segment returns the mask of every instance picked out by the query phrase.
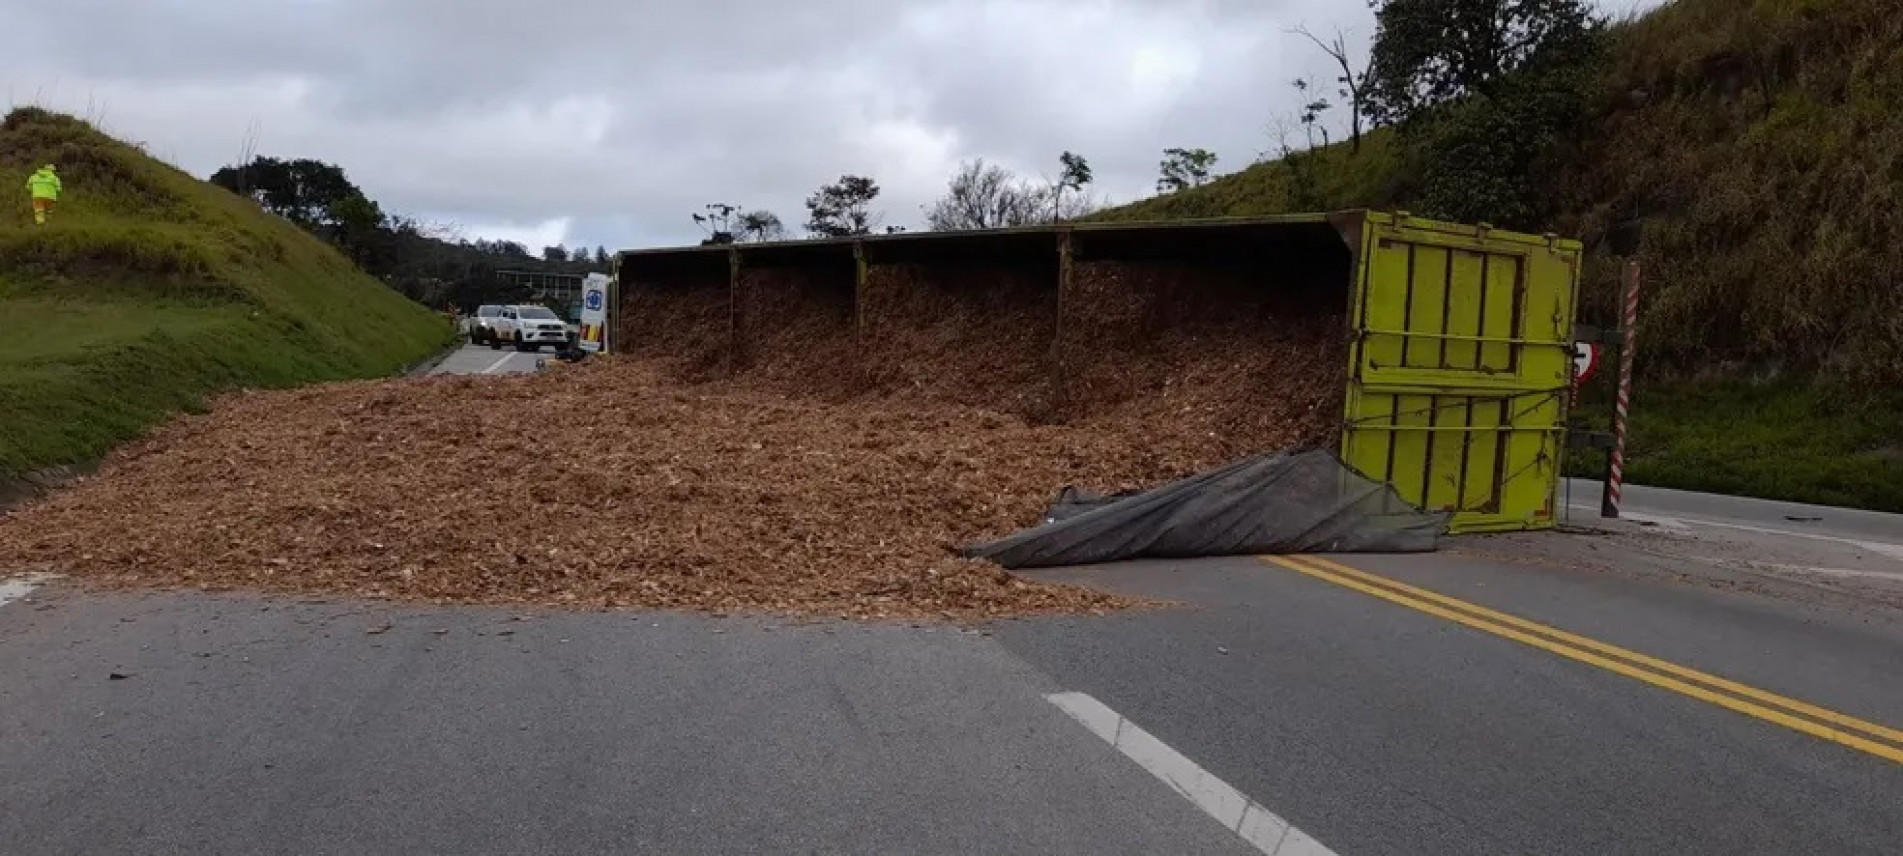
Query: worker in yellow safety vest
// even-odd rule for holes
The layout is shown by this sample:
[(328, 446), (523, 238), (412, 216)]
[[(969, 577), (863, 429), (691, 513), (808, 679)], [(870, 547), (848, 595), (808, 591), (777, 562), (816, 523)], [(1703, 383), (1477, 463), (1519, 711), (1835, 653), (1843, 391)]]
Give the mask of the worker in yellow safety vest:
[(62, 189), (62, 184), (52, 164), (47, 164), (29, 176), (25, 185), (31, 197), (35, 223), (44, 224), (49, 214), (55, 206)]

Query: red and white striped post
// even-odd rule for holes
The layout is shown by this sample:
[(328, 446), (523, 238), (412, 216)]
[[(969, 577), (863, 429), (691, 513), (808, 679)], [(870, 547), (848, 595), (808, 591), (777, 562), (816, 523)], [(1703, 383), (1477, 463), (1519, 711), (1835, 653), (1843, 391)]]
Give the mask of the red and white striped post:
[(1640, 262), (1634, 259), (1628, 261), (1624, 269), (1621, 327), (1622, 336), (1613, 428), (1613, 447), (1610, 453), (1602, 498), (1602, 518), (1619, 518), (1628, 417), (1633, 379), (1637, 318), (1641, 276)]

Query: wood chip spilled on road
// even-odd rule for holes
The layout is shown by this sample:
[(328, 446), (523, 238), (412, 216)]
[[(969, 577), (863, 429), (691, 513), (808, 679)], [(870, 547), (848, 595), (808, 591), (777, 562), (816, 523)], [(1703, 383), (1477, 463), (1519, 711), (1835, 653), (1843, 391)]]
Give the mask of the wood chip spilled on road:
[[(442, 377), (333, 384), (296, 390), (243, 392), (221, 397), (206, 414), (181, 416), (110, 456), (97, 475), (0, 518), (0, 572), (52, 570), (94, 585), (333, 594), (445, 603), (509, 603), (764, 612), (849, 618), (965, 621), (1034, 614), (1102, 612), (1134, 601), (1081, 588), (1035, 582), (953, 554), (956, 546), (1033, 525), (1057, 488), (1072, 483), (1115, 489), (1151, 484), (1220, 463), (1244, 448), (1312, 443), (1328, 436), (1340, 387), (1320, 353), (1311, 379), (1293, 365), (1284, 399), (1244, 437), (1158, 423), (1154, 396), (1137, 419), (1035, 425), (1016, 415), (918, 396), (862, 395), (842, 400), (788, 393), (738, 379), (690, 383), (637, 360), (606, 358), (519, 377)], [(1187, 426), (1197, 404), (1181, 400)]]

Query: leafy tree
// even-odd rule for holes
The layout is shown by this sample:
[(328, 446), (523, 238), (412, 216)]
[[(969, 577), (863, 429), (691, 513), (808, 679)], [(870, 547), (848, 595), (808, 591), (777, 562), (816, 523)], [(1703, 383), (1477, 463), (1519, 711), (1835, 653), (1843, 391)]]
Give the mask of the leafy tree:
[(518, 241), (466, 240), (452, 227), (422, 224), (414, 218), (392, 214), (349, 181), (342, 168), (316, 160), (252, 157), (248, 149), (241, 165), (223, 167), (211, 176), (214, 183), (253, 200), (267, 210), (280, 215), (337, 248), (358, 265), (403, 295), (438, 308), (452, 302), (467, 308), (485, 302), (518, 302), (531, 295), (504, 281), (497, 273), (498, 267), (572, 271), (586, 253), (560, 250), (559, 258), (547, 251), (540, 260)]
[(563, 245), (559, 244), (544, 247), (542, 251), (542, 257), (544, 261), (555, 263), (567, 262), (569, 256), (568, 251)]
[(1594, 34), (1604, 23), (1591, 13), (1588, 0), (1371, 0), (1378, 24), (1367, 77), (1366, 110), (1378, 122), (1406, 122), (1419, 116), (1425, 109), (1470, 95), (1496, 97), (1511, 74), (1543, 64), (1570, 64), (1593, 51)]
[(1481, 221), (1531, 231), (1544, 229), (1545, 197), (1537, 189), (1552, 153), (1579, 134), (1586, 92), (1604, 48), (1604, 21), (1590, 12), (1588, 0), (1375, 0), (1378, 25), (1366, 87), (1366, 109), (1371, 118), (1400, 123), (1402, 152), (1416, 210), (1429, 216), (1469, 222)]
[(1169, 148), (1164, 150), (1164, 158), (1159, 165), (1160, 175), (1157, 184), (1158, 193), (1166, 193), (1202, 185), (1208, 182), (1217, 159), (1214, 153), (1204, 149)]
[(755, 210), (738, 215), (735, 221), (737, 239), (746, 242), (784, 241), (788, 237), (786, 228), (780, 218), (769, 210)]
[(590, 249), (584, 246), (577, 246), (570, 251), (570, 261), (579, 264), (586, 264), (590, 262), (592, 258), (592, 253)]
[(266, 209), (307, 228), (336, 225), (338, 221), (333, 209), (337, 206), (350, 204), (351, 197), (364, 197), (363, 192), (350, 181), (340, 167), (312, 159), (281, 160), (276, 158), (260, 156), (241, 166), (221, 168), (210, 177), (212, 183), (253, 199)]
[(1419, 183), (1418, 210), (1425, 215), (1463, 222), (1488, 222), (1525, 231), (1545, 231), (1548, 195), (1540, 191), (1549, 172), (1552, 155), (1580, 135), (1588, 82), (1593, 76), (1590, 64), (1538, 74), (1522, 73), (1494, 93), (1446, 105), (1419, 123), (1419, 129), (1406, 135), (1404, 152)]
[(869, 209), (871, 204), (881, 191), (873, 178), (843, 174), (836, 183), (823, 186), (805, 201), (810, 216), (805, 228), (814, 236), (835, 238), (870, 234), (880, 217)]
[(327, 216), (343, 233), (370, 231), (384, 227), (388, 221), (379, 204), (360, 193), (355, 193), (340, 200), (329, 207)]
[(373, 272), (385, 270), (394, 262), (394, 231), (386, 228), (390, 222), (378, 204), (359, 192), (346, 197), (329, 206), (327, 216), (331, 223), (326, 229), (334, 242), (362, 267)]
[[(1065, 219), (1063, 190), (1070, 189), (1078, 191), (1080, 202), (1082, 197), (1083, 188), (1093, 182), (1094, 178), (1091, 168), (1084, 157), (1066, 150), (1059, 155), (1061, 169), (1059, 178), (1052, 190), (1054, 220), (1060, 221)], [(1086, 213), (1089, 206), (1086, 200), (1082, 206), (1085, 210), (1077, 213)]]
[(597, 266), (608, 266), (611, 262), (611, 258), (609, 253), (604, 246), (598, 245), (594, 251), (594, 261)]
[(533, 258), (526, 247), (519, 242), (503, 240), (478, 239), (468, 246), (472, 249), (481, 254), (507, 258), (526, 260)]

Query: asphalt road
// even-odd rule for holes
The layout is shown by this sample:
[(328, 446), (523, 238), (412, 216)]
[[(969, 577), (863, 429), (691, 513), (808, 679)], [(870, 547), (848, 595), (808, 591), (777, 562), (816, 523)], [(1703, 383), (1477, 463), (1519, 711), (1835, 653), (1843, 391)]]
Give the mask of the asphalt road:
[(763, 620), (634, 613), (520, 613), (481, 609), (399, 609), (356, 603), (295, 603), (203, 596), (100, 597), (53, 589), (0, 609), (0, 842), (8, 854), (175, 853), (1219, 853), (1256, 852), (1043, 700), (1057, 686), (979, 632), (848, 625), (792, 628)]
[[(13, 588), (0, 613), (0, 832), (9, 853), (185, 852), (206, 853), (680, 853), (1267, 853), (1212, 816), (1226, 797), (1294, 827), (1273, 837), (1289, 853), (1889, 853), (1903, 836), (1903, 741), (1881, 741), (1891, 758), (1256, 559), (1048, 571), (1044, 575), (1174, 600), (1178, 606), (1102, 617), (1011, 621), (978, 628), (817, 624), (635, 612), (520, 612), (186, 594), (100, 595), (54, 584)], [(1569, 568), (1511, 566), (1450, 554), (1350, 559), (1353, 566), (1825, 708), (1865, 725), (1902, 726), (1903, 624), (1896, 613)], [(1060, 702), (1080, 697), (1124, 719), (1116, 748)]]
[(510, 347), (495, 349), (464, 344), (427, 373), (432, 375), (447, 374), (499, 374), (530, 373), (536, 370), (538, 360), (554, 359), (554, 351), (546, 348), (534, 353), (519, 352)]
[[(1637, 515), (1638, 520), (1669, 521), (1742, 531), (1761, 531), (1794, 537), (1813, 537), (1903, 545), (1903, 515), (1896, 514), (1719, 495), (1633, 485), (1621, 488), (1621, 516)], [(1576, 516), (1596, 517), (1600, 510), (1603, 482), (1583, 479), (1566, 479), (1561, 486), (1567, 497), (1569, 510)]]
[[(976, 628), (818, 623), (641, 612), (516, 611), (184, 594), (100, 595), (53, 581), (0, 583), (0, 851), (11, 853), (1342, 853), (1894, 853), (1903, 830), (1903, 600), (1884, 600), (1903, 563), (1882, 548), (1903, 536), (1894, 519), (1831, 514), (1810, 530), (1775, 508), (1695, 507), (1682, 497), (1631, 493), (1635, 519), (1596, 532), (1459, 539), (1435, 555), (1148, 562), (1039, 575), (1169, 600), (1173, 605), (1107, 616), (1009, 621)], [(533, 356), (468, 348), (442, 364), (448, 371), (531, 370)]]

